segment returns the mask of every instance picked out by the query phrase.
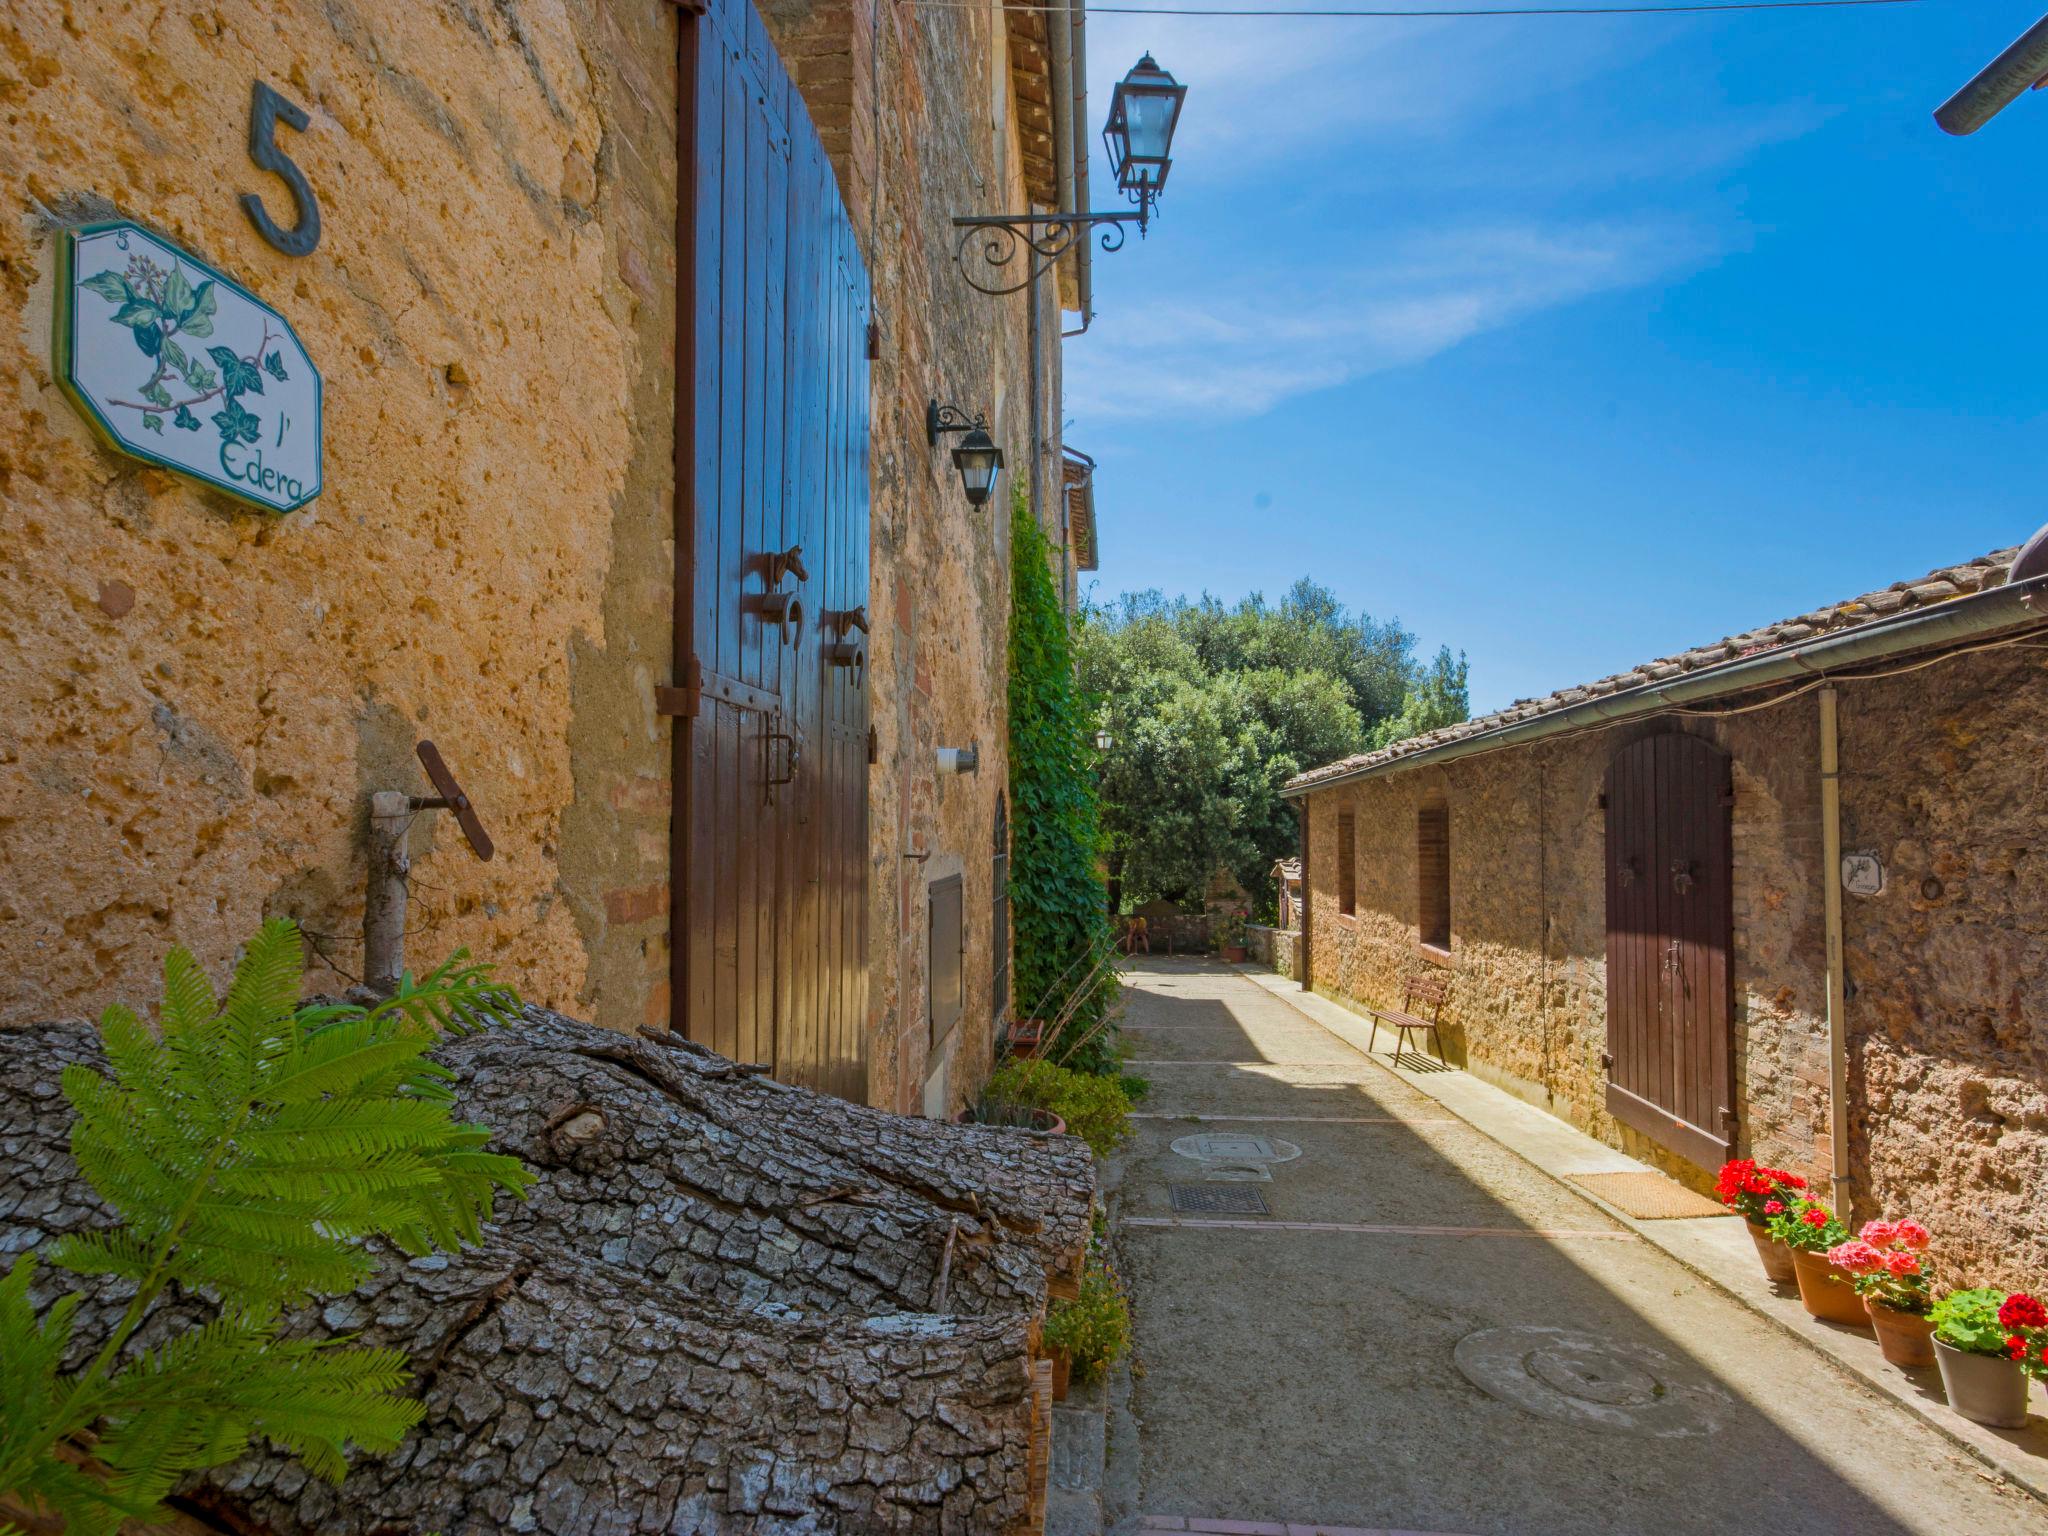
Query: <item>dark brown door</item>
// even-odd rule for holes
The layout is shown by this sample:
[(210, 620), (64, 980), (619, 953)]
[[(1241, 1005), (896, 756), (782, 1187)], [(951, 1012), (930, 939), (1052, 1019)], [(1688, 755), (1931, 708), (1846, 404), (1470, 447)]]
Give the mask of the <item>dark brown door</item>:
[(1728, 758), (1709, 743), (1688, 735), (1668, 734), (1643, 739), (1615, 754), (1608, 771), (1606, 799), (1607, 954), (1608, 958), (1607, 1107), (1616, 1118), (1701, 1166), (1714, 1167), (1730, 1156), (1736, 1129), (1732, 1071), (1731, 904), (1731, 778)]
[(676, 671), (673, 1002), (672, 1028), (739, 1060), (770, 1063), (779, 1078), (855, 1098), (864, 1096), (868, 510), (868, 281), (829, 160), (750, 0), (712, 0), (704, 14), (682, 18), (679, 247)]

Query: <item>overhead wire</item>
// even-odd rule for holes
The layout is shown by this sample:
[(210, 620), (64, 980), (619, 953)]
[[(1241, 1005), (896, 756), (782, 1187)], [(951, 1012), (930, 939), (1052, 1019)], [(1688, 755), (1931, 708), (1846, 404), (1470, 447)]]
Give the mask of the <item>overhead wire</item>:
[[(1283, 7), (1206, 7), (1086, 5), (1088, 14), (1173, 17), (1262, 19), (1267, 18), (1454, 19), (1556, 17), (1688, 15), (1715, 13), (1849, 9), (1924, 4), (1928, 0), (1699, 0), (1695, 3), (1431, 8)], [(991, 0), (893, 0), (896, 5), (925, 9), (984, 9)], [(999, 0), (1004, 11), (1052, 13), (1070, 9), (1056, 0)]]

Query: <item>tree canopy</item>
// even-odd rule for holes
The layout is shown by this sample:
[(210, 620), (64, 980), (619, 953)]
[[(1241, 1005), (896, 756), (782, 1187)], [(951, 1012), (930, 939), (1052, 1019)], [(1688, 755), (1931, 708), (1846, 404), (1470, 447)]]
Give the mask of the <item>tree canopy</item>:
[(1086, 609), (1078, 635), (1080, 675), (1112, 740), (1101, 761), (1102, 828), (1114, 889), (1126, 905), (1161, 897), (1190, 904), (1201, 897), (1218, 868), (1229, 869), (1263, 913), (1274, 901), (1269, 867), (1296, 848), (1295, 816), (1278, 792), (1287, 779), (1308, 768), (1464, 719), (1468, 711), (1465, 659), (1446, 648), (1420, 659), (1415, 636), (1398, 623), (1351, 613), (1330, 590), (1304, 577), (1275, 605), (1256, 593), (1230, 606), (1207, 594), (1197, 601), (1140, 591)]

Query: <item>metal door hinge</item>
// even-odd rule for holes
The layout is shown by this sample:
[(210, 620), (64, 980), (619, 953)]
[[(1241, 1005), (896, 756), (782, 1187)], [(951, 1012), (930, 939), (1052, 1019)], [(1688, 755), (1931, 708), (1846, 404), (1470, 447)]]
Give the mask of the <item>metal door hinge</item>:
[(870, 321), (866, 329), (866, 358), (870, 361), (879, 360), (881, 355), (881, 329), (878, 322)]
[(698, 714), (702, 690), (702, 668), (698, 660), (692, 656), (685, 666), (681, 680), (676, 685), (658, 685), (655, 689), (656, 710), (658, 715), (681, 718), (693, 718)]

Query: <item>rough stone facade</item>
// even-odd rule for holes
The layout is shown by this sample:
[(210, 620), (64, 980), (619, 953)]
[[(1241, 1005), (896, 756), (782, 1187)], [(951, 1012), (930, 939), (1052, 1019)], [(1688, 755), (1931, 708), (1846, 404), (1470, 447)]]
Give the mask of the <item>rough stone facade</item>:
[[(1607, 1114), (1604, 1103), (1607, 998), (1603, 778), (1614, 753), (1641, 736), (1678, 729), (1707, 738), (1733, 759), (1734, 1063), (1742, 1150), (1828, 1185), (1830, 1147), (1817, 702), (1809, 691), (1752, 713), (1657, 718), (1351, 781), (1307, 794), (1311, 975), (1316, 990), (1351, 1005), (1399, 1006), (1404, 978), (1427, 967), (1451, 973), (1443, 1044), (1451, 1059), (1607, 1141), (1700, 1185), (1699, 1171)], [(1978, 1283), (2036, 1284), (2048, 1268), (2048, 915), (2048, 874), (2041, 848), (2048, 669), (2035, 648), (1955, 657), (1905, 675), (1839, 684), (1843, 848), (1877, 852), (1888, 872), (1881, 895), (1843, 897), (1855, 1218), (1915, 1214), (1936, 1230), (1944, 1275)], [(1416, 809), (1439, 797), (1450, 810), (1452, 940), (1447, 954), (1419, 944)], [(1335, 881), (1339, 813), (1349, 810), (1355, 827), (1356, 915), (1339, 912)]]
[[(150, 997), (164, 950), (181, 941), (217, 972), (266, 914), (299, 918), (333, 987), (359, 972), (366, 796), (382, 787), (425, 791), (411, 748), (435, 739), (480, 809), (499, 853), (480, 865), (441, 814), (414, 824), (411, 958), (429, 962), (464, 944), (537, 1000), (627, 1031), (668, 1024), (671, 725), (654, 707), (672, 660), (677, 14), (669, 0), (275, 1), (253, 7), (175, 7), (148, 21), (119, 3), (81, 3), (18, 9), (0, 21), (0, 347), (0, 949), (0, 1022), (47, 1018)], [(871, 773), (869, 1098), (905, 1110), (925, 1102), (925, 885), (951, 871), (965, 876), (969, 1005), (939, 1097), (957, 1102), (989, 1048), (994, 806), (1004, 781), (1008, 502), (970, 513), (945, 452), (924, 442), (927, 397), (986, 411), (1020, 479), (1029, 461), (1027, 302), (974, 294), (950, 267), (952, 214), (1018, 206), (1025, 197), (1001, 18), (969, 10), (767, 0), (764, 15), (832, 155), (874, 284), (881, 353), (872, 370), (871, 698), (879, 758)], [(116, 215), (159, 229), (287, 313), (326, 380), (326, 493), (298, 514), (263, 515), (101, 447), (50, 377), (56, 229)], [(312, 114), (308, 131), (278, 135), (321, 199), (325, 233), (311, 257), (290, 259), (258, 238), (235, 195), (256, 190), (284, 218), (290, 197), (247, 156), (249, 83), (265, 80)], [(1058, 463), (1058, 311), (1049, 300), (1040, 325), (1045, 463)], [(939, 782), (934, 749), (978, 744), (980, 774)]]

